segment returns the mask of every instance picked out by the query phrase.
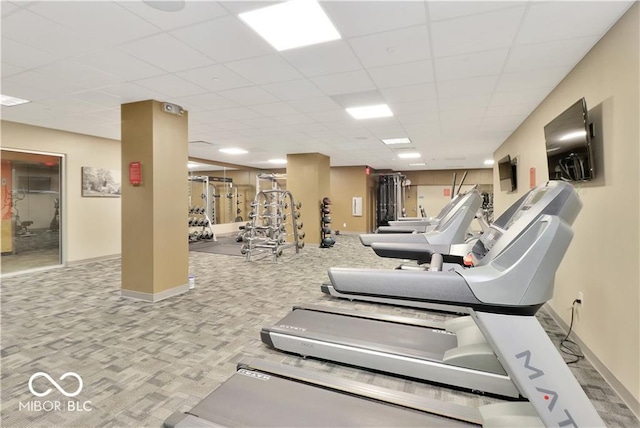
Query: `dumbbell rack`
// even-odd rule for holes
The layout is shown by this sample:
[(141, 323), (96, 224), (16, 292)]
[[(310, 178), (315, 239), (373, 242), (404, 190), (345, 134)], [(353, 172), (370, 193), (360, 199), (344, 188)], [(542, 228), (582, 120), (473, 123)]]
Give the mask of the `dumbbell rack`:
[[(246, 260), (251, 261), (252, 257), (260, 254), (264, 256), (271, 256), (274, 264), (283, 253), (284, 249), (294, 247), (297, 254), (304, 245), (304, 231), (301, 230), (303, 225), (299, 220), (301, 203), (295, 204), (293, 196), (288, 190), (263, 190), (258, 192), (252, 204), (252, 210), (249, 214), (251, 221), (246, 226), (241, 238), (244, 242), (241, 248), (241, 252), (246, 255)], [(286, 222), (290, 215), (291, 224)], [(287, 231), (289, 225), (292, 232)], [(290, 208), (290, 214), (285, 211)]]
[(210, 219), (204, 207), (191, 207), (189, 210), (189, 216), (188, 220), (189, 234), (188, 233), (189, 242), (194, 242), (204, 240), (209, 240), (218, 241), (211, 226), (212, 224)]
[[(213, 231), (212, 226), (215, 222), (216, 215), (215, 208), (215, 188), (210, 185), (210, 181), (208, 176), (200, 176), (190, 175), (188, 178), (189, 183), (188, 202), (189, 209), (188, 226), (188, 238), (189, 242), (194, 242), (204, 240), (211, 240), (216, 241), (217, 239)], [(198, 192), (200, 197), (200, 202), (196, 202), (197, 198)], [(208, 194), (211, 190), (211, 196)]]
[(331, 212), (330, 206), (331, 202), (330, 198), (324, 197), (320, 204), (320, 214), (321, 231), (320, 248), (330, 248), (335, 244), (335, 240), (331, 236), (332, 232), (330, 228), (331, 219), (329, 216)]

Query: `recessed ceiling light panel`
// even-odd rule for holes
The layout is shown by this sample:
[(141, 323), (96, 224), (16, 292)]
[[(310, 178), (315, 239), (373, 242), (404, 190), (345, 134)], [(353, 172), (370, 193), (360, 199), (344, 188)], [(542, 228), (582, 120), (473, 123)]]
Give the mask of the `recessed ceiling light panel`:
[(274, 164), (287, 164), (287, 160), (285, 159), (271, 159), (267, 162)]
[(0, 94), (0, 104), (3, 106), (9, 107), (27, 103), (31, 102), (30, 101), (10, 96)]
[(382, 140), (383, 143), (387, 145), (404, 144), (410, 144), (411, 140), (409, 138), (404, 137), (404, 138), (383, 139)]
[(350, 115), (356, 119), (365, 119), (385, 117), (389, 117), (394, 116), (388, 105), (384, 104), (379, 104), (381, 105), (376, 105), (357, 107), (346, 108), (346, 110)]
[(405, 159), (420, 158), (421, 156), (421, 154), (417, 152), (405, 152), (401, 153), (398, 153), (398, 158)]
[(494, 165), (494, 160), (492, 159), (488, 159), (484, 161), (484, 165), (488, 165), (489, 166)]
[(244, 154), (248, 153), (248, 151), (243, 149), (237, 148), (222, 148), (224, 149), (219, 149), (219, 151), (226, 154), (230, 154), (237, 155)]
[(325, 42), (340, 39), (340, 35), (318, 3), (313, 0), (293, 0), (286, 2), (240, 14), (239, 17), (277, 50), (281, 51)]

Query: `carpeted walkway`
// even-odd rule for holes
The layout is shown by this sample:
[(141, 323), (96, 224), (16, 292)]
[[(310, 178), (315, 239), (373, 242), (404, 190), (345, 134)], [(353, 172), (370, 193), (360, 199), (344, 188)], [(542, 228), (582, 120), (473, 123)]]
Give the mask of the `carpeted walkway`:
[[(346, 378), (461, 404), (476, 406), (499, 400), (465, 392), (285, 354), (266, 348), (259, 338), (260, 327), (274, 323), (289, 312), (294, 304), (309, 303), (430, 319), (443, 319), (444, 315), (404, 308), (331, 299), (319, 291), (320, 284), (327, 279), (326, 271), (330, 266), (392, 268), (397, 262), (379, 258), (370, 250), (360, 245), (356, 236), (340, 235), (334, 248), (322, 249), (309, 245), (297, 255), (292, 248), (275, 265), (268, 259), (245, 263), (244, 258), (197, 252), (190, 253), (190, 272), (196, 276), (196, 288), (183, 295), (152, 304), (120, 298), (120, 260), (112, 260), (2, 280), (1, 337), (2, 427), (160, 427), (164, 419), (177, 410), (186, 412), (234, 372), (236, 363), (245, 356), (257, 357), (329, 373)], [(29, 390), (29, 378), (38, 371), (49, 373), (56, 380), (65, 372), (74, 371), (82, 377), (84, 388), (74, 400), (81, 403), (89, 402), (90, 412), (32, 411), (20, 406), (34, 399)], [(614, 427), (640, 426), (638, 421), (588, 362), (582, 361), (572, 369), (608, 425)], [(52, 393), (42, 400), (68, 401), (45, 378), (33, 381), (37, 392), (52, 388)], [(539, 318), (556, 344), (563, 334), (547, 314), (540, 313)], [(67, 392), (77, 388), (74, 380), (57, 381)]]

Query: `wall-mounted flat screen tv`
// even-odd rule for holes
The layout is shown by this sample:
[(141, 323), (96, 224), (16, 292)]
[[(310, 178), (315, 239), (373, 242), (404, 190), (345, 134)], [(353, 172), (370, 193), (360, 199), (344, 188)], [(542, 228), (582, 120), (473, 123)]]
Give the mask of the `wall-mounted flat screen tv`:
[(586, 181), (595, 178), (591, 142), (592, 133), (588, 116), (588, 112), (585, 99), (583, 97), (550, 122), (544, 128), (549, 174), (549, 179), (553, 180), (576, 181)]
[(509, 154), (498, 162), (498, 171), (500, 183), (500, 189), (503, 191), (512, 192), (517, 190), (517, 176), (516, 165), (514, 165)]

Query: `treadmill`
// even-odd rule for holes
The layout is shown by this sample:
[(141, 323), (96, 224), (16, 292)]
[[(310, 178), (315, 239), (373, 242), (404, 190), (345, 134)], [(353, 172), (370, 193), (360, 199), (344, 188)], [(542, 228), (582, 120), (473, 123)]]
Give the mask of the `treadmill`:
[(383, 233), (361, 234), (360, 239), (363, 245), (368, 246), (375, 242), (420, 243), (426, 244), (430, 243), (441, 244), (461, 243), (465, 242), (467, 230), (479, 211), (482, 205), (482, 198), (478, 190), (474, 188), (465, 194), (459, 195), (448, 204), (443, 210), (446, 214), (439, 218), (435, 224), (427, 227), (425, 233), (417, 233), (414, 228), (394, 229), (390, 226), (386, 229), (378, 228), (379, 231), (394, 232), (392, 233)]
[[(504, 303), (470, 310), (471, 317), (491, 345), (506, 371), (528, 402), (510, 402), (493, 404), (477, 408), (428, 399), (401, 392), (263, 360), (244, 360), (238, 366), (235, 374), (188, 412), (174, 412), (164, 423), (166, 428), (236, 426), (295, 427), (358, 426), (366, 427), (379, 426), (458, 426), (481, 425), (487, 427), (530, 426), (577, 426), (605, 427), (604, 423), (534, 315), (505, 313), (504, 307), (515, 307)], [(546, 216), (541, 229), (556, 228), (568, 241), (571, 237), (569, 226), (556, 216)], [(526, 291), (524, 300), (537, 300)]]
[[(530, 206), (529, 201), (539, 192), (534, 188), (520, 198), (490, 225), (478, 239), (460, 244), (454, 244), (379, 242), (372, 242), (371, 247), (378, 256), (408, 260), (415, 260), (419, 266), (431, 262), (430, 270), (443, 270), (443, 264), (431, 263), (433, 256), (441, 257), (445, 269), (466, 272), (471, 265), (478, 267), (489, 264), (500, 255), (499, 251), (486, 252), (493, 247), (498, 239), (503, 239), (502, 248), (507, 248), (502, 234), (526, 210), (530, 219), (543, 215), (562, 215), (563, 201), (570, 196), (572, 190), (549, 181), (546, 186), (555, 195), (547, 196), (547, 200)], [(425, 273), (423, 268), (409, 276), (406, 272), (399, 274), (397, 269), (392, 271), (374, 269), (334, 268), (327, 270), (330, 282), (321, 285), (321, 291), (334, 297), (352, 300), (364, 301), (456, 313), (468, 313), (467, 307), (441, 304), (421, 299), (418, 295), (399, 292), (396, 286), (400, 280), (402, 284), (414, 281), (418, 283), (413, 287), (419, 287), (420, 277), (417, 273)]]
[[(409, 318), (384, 316), (314, 306), (295, 307), (292, 312), (273, 326), (262, 328), (261, 337), (268, 346), (288, 352), (496, 395), (517, 398), (521, 393), (495, 354), (491, 344), (469, 316), (438, 324)], [(388, 270), (371, 270), (372, 280), (364, 279), (375, 291), (383, 286), (399, 298), (412, 299), (470, 311), (499, 313), (514, 316), (533, 316), (544, 303), (552, 297), (555, 273), (572, 238), (570, 226), (581, 209), (582, 204), (572, 186), (561, 182), (551, 182), (533, 189), (525, 196), (504, 229), (493, 228), (491, 233), (474, 245), (473, 253), (477, 266), (465, 269), (423, 272)]]

